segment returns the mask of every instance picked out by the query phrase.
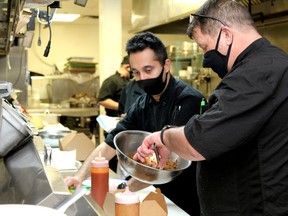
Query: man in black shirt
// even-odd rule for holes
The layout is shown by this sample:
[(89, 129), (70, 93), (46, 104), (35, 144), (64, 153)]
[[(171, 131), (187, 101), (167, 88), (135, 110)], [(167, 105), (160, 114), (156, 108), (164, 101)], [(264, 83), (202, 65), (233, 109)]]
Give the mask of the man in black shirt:
[(121, 64), (120, 68), (112, 75), (106, 79), (104, 81), (99, 91), (98, 100), (98, 104), (104, 107), (105, 107), (106, 115), (113, 117), (117, 117), (118, 115), (119, 99), (123, 89), (130, 79), (130, 68), (128, 56), (125, 56), (122, 61)]
[[(84, 162), (81, 168), (74, 177), (65, 178), (67, 186), (80, 187), (82, 182), (86, 177), (89, 172), (91, 161), (101, 152), (102, 156), (109, 160), (116, 154), (115, 148), (113, 140), (116, 134), (125, 130), (141, 130), (151, 132), (159, 130), (166, 124), (178, 125), (179, 126), (187, 123), (188, 119), (195, 114), (200, 113), (200, 106), (203, 95), (197, 90), (180, 80), (178, 80), (170, 73), (170, 61), (167, 56), (166, 48), (159, 38), (151, 33), (147, 32), (138, 34), (129, 40), (126, 47), (132, 72), (134, 76), (144, 92), (130, 107), (125, 116), (107, 136), (104, 142), (99, 145)], [(166, 196), (182, 209), (191, 215), (199, 216), (199, 205), (196, 191), (195, 174), (195, 165), (193, 162), (190, 167), (185, 170), (171, 182), (163, 185), (157, 185)], [(132, 178), (128, 181), (129, 189), (133, 191), (140, 189), (136, 180)], [(188, 200), (183, 198), (183, 193), (187, 193), (192, 198)]]
[(144, 93), (143, 89), (139, 86), (135, 78), (132, 80), (126, 85), (121, 94), (119, 101), (118, 113), (121, 118), (123, 118), (131, 105), (135, 102), (138, 97)]
[(247, 9), (237, 1), (227, 0), (207, 0), (201, 8), (195, 14), (191, 14), (192, 19), (187, 32), (204, 51), (203, 66), (211, 68), (223, 79), (209, 97), (209, 108), (203, 115), (194, 115), (185, 126), (174, 128), (165, 127), (161, 132), (155, 132), (146, 138), (134, 157), (142, 160), (152, 152), (148, 148), (155, 143), (161, 156), (160, 164), (164, 164), (167, 159), (166, 155), (173, 151), (180, 155), (188, 160), (199, 161), (197, 165), (197, 185), (202, 215), (213, 216), (238, 216), (242, 215), (257, 216), (280, 216), (288, 215), (288, 98), (287, 90), (288, 82), (288, 55), (273, 45), (259, 34)]

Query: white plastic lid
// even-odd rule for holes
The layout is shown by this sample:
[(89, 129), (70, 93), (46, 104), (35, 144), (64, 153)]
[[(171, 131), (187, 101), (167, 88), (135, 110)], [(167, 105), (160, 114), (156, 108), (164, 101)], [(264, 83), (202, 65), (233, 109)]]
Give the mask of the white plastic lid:
[(108, 160), (105, 160), (105, 157), (104, 160), (99, 160), (95, 158), (91, 163), (92, 166), (95, 167), (108, 167), (109, 165)]
[(108, 159), (107, 161), (106, 158), (101, 156), (101, 152), (99, 152), (99, 156), (94, 158), (94, 159), (91, 163), (92, 166), (95, 167), (108, 167), (109, 165)]
[(128, 186), (126, 187), (124, 192), (119, 192), (115, 194), (115, 203), (122, 204), (131, 204), (138, 203), (140, 202), (139, 195), (130, 191)]

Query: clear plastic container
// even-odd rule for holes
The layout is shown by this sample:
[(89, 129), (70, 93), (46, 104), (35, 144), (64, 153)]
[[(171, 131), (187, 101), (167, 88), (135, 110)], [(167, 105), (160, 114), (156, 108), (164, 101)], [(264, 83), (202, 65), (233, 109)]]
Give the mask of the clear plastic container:
[(139, 195), (130, 191), (129, 192), (129, 188), (127, 185), (124, 192), (120, 192), (115, 194), (115, 216), (139, 216), (140, 214), (140, 202)]

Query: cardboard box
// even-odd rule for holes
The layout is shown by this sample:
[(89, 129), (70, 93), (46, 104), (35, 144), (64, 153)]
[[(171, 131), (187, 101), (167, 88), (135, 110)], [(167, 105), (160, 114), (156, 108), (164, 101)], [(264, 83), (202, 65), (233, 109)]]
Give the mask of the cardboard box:
[(149, 216), (153, 215), (162, 216), (166, 216), (168, 215), (168, 211), (164, 196), (159, 188), (158, 189), (157, 187), (155, 192), (150, 192), (142, 202), (141, 201), (140, 208), (140, 216)]
[[(168, 214), (167, 203), (166, 205), (165, 199), (159, 188), (158, 189), (157, 187), (155, 192), (150, 192), (140, 203), (140, 216), (149, 216), (153, 215), (162, 216), (167, 216)], [(105, 214), (108, 216), (115, 216), (115, 197), (114, 195), (119, 192), (124, 192), (124, 188), (123, 190), (117, 190), (112, 193), (108, 192), (105, 199), (104, 206), (103, 206)]]
[(78, 133), (75, 131), (73, 131), (65, 136), (61, 141), (60, 144), (60, 150), (65, 151), (71, 151), (75, 149), (76, 149), (76, 160), (80, 161), (84, 161), (91, 153), (94, 149), (95, 148), (95, 144), (83, 133)]

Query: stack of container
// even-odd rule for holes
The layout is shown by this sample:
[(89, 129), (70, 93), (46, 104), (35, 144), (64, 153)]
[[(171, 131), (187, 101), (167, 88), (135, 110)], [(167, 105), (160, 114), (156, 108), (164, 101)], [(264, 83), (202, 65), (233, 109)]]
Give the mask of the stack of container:
[(97, 63), (93, 62), (93, 58), (89, 57), (71, 57), (67, 59), (67, 64), (66, 62), (64, 70), (65, 72), (76, 73), (95, 73), (96, 71), (96, 64)]

